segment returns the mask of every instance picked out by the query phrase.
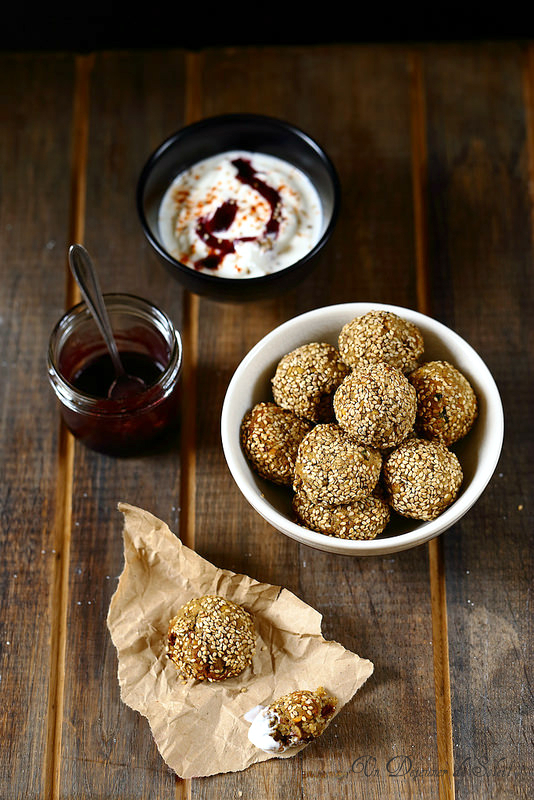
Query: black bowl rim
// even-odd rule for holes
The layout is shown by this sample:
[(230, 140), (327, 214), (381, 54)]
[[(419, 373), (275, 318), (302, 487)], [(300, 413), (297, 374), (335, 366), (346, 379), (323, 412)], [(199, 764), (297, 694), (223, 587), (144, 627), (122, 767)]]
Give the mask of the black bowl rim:
[[(149, 156), (142, 169), (138, 180), (136, 192), (136, 206), (144, 233), (155, 251), (171, 266), (190, 278), (192, 273), (196, 279), (214, 288), (221, 285), (222, 280), (228, 288), (243, 286), (244, 281), (248, 287), (268, 284), (299, 269), (316, 255), (320, 251), (331, 236), (338, 218), (341, 195), (341, 189), (339, 177), (333, 162), (323, 147), (307, 133), (292, 123), (282, 119), (265, 115), (250, 113), (229, 113), (204, 118), (196, 122), (184, 126), (166, 138)], [(191, 270), (191, 268), (175, 259), (161, 246), (152, 233), (144, 212), (143, 201), (144, 187), (154, 165), (166, 151), (184, 136), (199, 129), (226, 122), (262, 122), (267, 125), (288, 131), (300, 138), (315, 151), (325, 166), (332, 182), (333, 192), (333, 204), (330, 220), (322, 236), (311, 250), (295, 263), (281, 270), (267, 275), (248, 278), (225, 278)]]

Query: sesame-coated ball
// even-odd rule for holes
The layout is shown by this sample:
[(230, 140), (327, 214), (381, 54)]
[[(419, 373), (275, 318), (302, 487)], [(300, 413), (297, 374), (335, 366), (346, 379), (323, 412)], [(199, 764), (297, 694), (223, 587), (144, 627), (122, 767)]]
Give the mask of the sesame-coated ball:
[(274, 403), (262, 402), (257, 404), (245, 414), (241, 426), (241, 443), (245, 454), (255, 471), (264, 478), (280, 485), (292, 485), (297, 451), (302, 438), (311, 430), (314, 424), (299, 417), (291, 411), (281, 408)]
[(338, 340), (339, 352), (344, 362), (354, 368), (364, 364), (374, 364), (383, 361), (407, 373), (415, 368), (424, 350), (424, 343), (422, 333), (416, 325), (399, 317), (395, 313), (384, 310), (372, 310), (360, 317), (356, 317), (342, 328)]
[(441, 514), (456, 498), (463, 479), (462, 468), (456, 455), (439, 442), (414, 438), (410, 438), (390, 453), (384, 462), (383, 473), (383, 480), (391, 507), (401, 515), (419, 520), (432, 520)]
[(364, 540), (369, 540), (373, 539), (384, 530), (390, 519), (390, 508), (383, 498), (374, 493), (360, 500), (356, 500), (347, 505), (329, 506), (322, 504), (313, 503), (303, 491), (294, 493), (293, 502), (293, 509), (298, 521), (311, 530), (327, 535), (343, 539)]
[(264, 713), (267, 719), (271, 721), (272, 725), (270, 732), (271, 737), (281, 745), (281, 749), (308, 743), (315, 739), (322, 734), (335, 711), (338, 701), (335, 696), (328, 695), (324, 687), (318, 687), (315, 691), (305, 690), (296, 690), (274, 701), (266, 708)]
[(477, 416), (477, 397), (469, 381), (458, 369), (448, 362), (441, 360), (424, 363), (408, 376), (417, 393), (417, 412), (415, 426), (417, 432), (422, 436), (439, 441), (448, 446), (465, 436), (471, 428)]
[(416, 391), (400, 370), (383, 362), (377, 364), (362, 365), (346, 377), (335, 393), (333, 404), (337, 422), (358, 442), (373, 448), (385, 449), (396, 446), (407, 437), (414, 425), (416, 414)]
[(336, 348), (328, 343), (313, 342), (299, 347), (282, 357), (277, 366), (272, 382), (273, 398), (278, 405), (292, 411), (299, 416), (314, 422), (327, 422), (333, 420), (332, 398), (335, 391), (350, 370), (342, 361)]
[(382, 460), (381, 454), (375, 449), (357, 444), (338, 424), (318, 424), (303, 439), (299, 447), (295, 467), (295, 477), (293, 487), (295, 491), (303, 490), (313, 502), (328, 505), (346, 504), (367, 496), (373, 491), (379, 479)]
[(219, 681), (239, 675), (251, 662), (255, 649), (255, 629), (252, 615), (238, 604), (219, 596), (206, 595), (189, 601), (179, 611), (169, 624), (166, 649), (167, 655), (175, 663), (184, 679)]

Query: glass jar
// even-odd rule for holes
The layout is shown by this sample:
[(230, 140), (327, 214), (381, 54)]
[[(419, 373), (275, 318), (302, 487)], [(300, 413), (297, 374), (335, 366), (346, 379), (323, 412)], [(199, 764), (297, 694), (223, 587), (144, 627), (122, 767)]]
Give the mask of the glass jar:
[(128, 294), (105, 294), (104, 298), (119, 351), (127, 372), (144, 379), (147, 389), (119, 400), (107, 397), (114, 375), (112, 364), (106, 345), (88, 308), (83, 302), (70, 309), (59, 321), (51, 334), (48, 351), (48, 373), (51, 384), (59, 401), (62, 417), (73, 435), (91, 449), (113, 455), (128, 455), (141, 451), (178, 425), (179, 415), (179, 380), (182, 364), (182, 348), (181, 337), (166, 314), (144, 299)]

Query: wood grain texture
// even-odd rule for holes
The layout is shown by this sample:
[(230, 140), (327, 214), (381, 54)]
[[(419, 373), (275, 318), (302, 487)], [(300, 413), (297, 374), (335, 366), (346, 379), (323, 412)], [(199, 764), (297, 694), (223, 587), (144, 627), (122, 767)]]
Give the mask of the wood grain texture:
[(57, 608), (57, 577), (62, 555), (54, 529), (58, 512), (56, 488), (59, 426), (54, 396), (47, 382), (46, 355), (49, 333), (64, 309), (64, 267), (63, 244), (67, 235), (69, 194), (69, 169), (73, 59), (69, 56), (42, 56), (29, 59), (15, 55), (1, 59), (0, 90), (2, 97), (0, 151), (1, 192), (0, 197), (0, 343), (1, 355), (0, 402), (1, 413), (0, 502), (2, 521), (0, 568), (0, 735), (2, 754), (0, 761), (0, 797), (44, 797), (46, 789), (49, 693), (53, 691), (55, 662), (52, 645)]
[(496, 473), (476, 507), (444, 537), (450, 640), (451, 671), (457, 798), (527, 797), (532, 795), (532, 642), (530, 596), (532, 583), (531, 514), (528, 505), (528, 484), (532, 474), (530, 417), (526, 400), (531, 391), (532, 325), (529, 310), (532, 300), (532, 235), (527, 142), (523, 48), (513, 45), (435, 50), (425, 53), (424, 64), (428, 114), (429, 236), (432, 265), (432, 307), (434, 315), (455, 328), (477, 349), (493, 372), (503, 398), (506, 423), (505, 445)]
[[(55, 610), (51, 632), (50, 659), (51, 665), (47, 722), (48, 732), (46, 753), (45, 790), (47, 797), (58, 798), (61, 770), (61, 759), (64, 700), (65, 653), (67, 637), (68, 578), (69, 574), (72, 513), (72, 492), (75, 443), (73, 437), (65, 425), (61, 423), (59, 431), (56, 485), (55, 550), (62, 555), (56, 565), (53, 590)], [(85, 218), (85, 188), (88, 129), (88, 102), (91, 71), (93, 60), (90, 55), (76, 58), (73, 97), (70, 173), (69, 241), (83, 241)], [(66, 278), (65, 307), (69, 308), (80, 301), (81, 297), (79, 289), (69, 269)]]

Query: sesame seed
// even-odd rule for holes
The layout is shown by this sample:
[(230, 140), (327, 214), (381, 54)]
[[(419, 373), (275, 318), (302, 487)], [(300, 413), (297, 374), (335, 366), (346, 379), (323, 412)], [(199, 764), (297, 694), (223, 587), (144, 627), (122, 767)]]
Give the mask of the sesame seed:
[(434, 519), (456, 499), (463, 479), (461, 464), (448, 447), (469, 431), (477, 416), (477, 397), (467, 378), (448, 362), (440, 361), (419, 363), (424, 351), (423, 335), (417, 326), (388, 311), (376, 310), (347, 322), (338, 335), (338, 348), (320, 341), (300, 346), (280, 358), (272, 380), (273, 402), (259, 403), (246, 414), (241, 425), (241, 445), (253, 469), (267, 480), (292, 487), (293, 520), (309, 529), (330, 536), (352, 539), (371, 539), (381, 534), (389, 522), (391, 511), (420, 520)]

